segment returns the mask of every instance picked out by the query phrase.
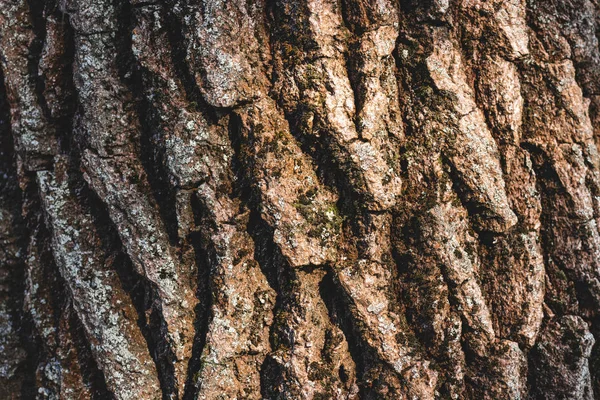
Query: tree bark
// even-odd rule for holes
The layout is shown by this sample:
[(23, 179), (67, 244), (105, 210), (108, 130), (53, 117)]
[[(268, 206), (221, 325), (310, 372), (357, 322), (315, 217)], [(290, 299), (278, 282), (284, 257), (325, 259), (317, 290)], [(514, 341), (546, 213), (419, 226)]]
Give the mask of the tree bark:
[(600, 174), (600, 3), (596, 0), (164, 0), (0, 0), (0, 399), (600, 399)]

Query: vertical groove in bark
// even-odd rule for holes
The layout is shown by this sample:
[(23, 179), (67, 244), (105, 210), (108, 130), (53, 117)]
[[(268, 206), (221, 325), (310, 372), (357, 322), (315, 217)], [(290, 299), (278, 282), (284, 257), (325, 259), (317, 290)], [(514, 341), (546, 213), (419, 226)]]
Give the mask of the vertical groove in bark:
[(0, 300), (0, 398), (270, 399), (399, 399), (592, 399), (600, 396), (600, 271), (600, 45), (600, 6), (597, 0), (429, 0), (171, 0), (163, 3), (138, 0), (0, 1)]
[[(0, 360), (0, 396), (8, 398), (19, 395), (25, 384), (31, 384), (27, 375), (31, 373), (26, 348), (22, 342), (20, 337), (24, 332), (25, 321), (19, 309), (23, 306), (24, 294), (19, 290), (24, 288), (24, 275), (20, 271), (24, 270), (24, 254), (25, 224), (21, 217), (19, 208), (22, 203), (22, 197), (17, 178), (16, 158), (13, 149), (9, 108), (5, 88), (4, 75), (0, 70), (0, 253)], [(29, 352), (37, 350), (29, 348)]]
[(41, 95), (39, 90), (40, 82), (36, 63), (39, 58), (41, 50), (41, 37), (37, 37), (34, 28), (40, 29), (39, 15), (43, 12), (38, 7), (35, 11), (39, 18), (32, 16), (27, 2), (24, 0), (15, 2), (4, 2), (0, 9), (0, 19), (3, 29), (1, 39), (2, 63), (8, 100), (11, 110), (11, 128), (13, 132), (19, 168), (34, 170), (46, 167), (57, 150), (57, 143), (51, 127), (46, 119), (46, 114), (40, 102)]
[[(193, 309), (196, 303), (193, 266), (184, 260), (180, 260), (168, 240), (166, 229), (158, 211), (139, 157), (140, 127), (134, 99), (128, 89), (120, 80), (119, 69), (128, 67), (119, 63), (119, 47), (130, 42), (125, 38), (118, 40), (119, 24), (128, 24), (118, 18), (127, 18), (126, 5), (114, 6), (110, 1), (92, 5), (76, 2), (73, 23), (75, 29), (76, 47), (75, 67), (77, 72), (76, 87), (80, 104), (76, 130), (83, 143), (82, 162), (85, 177), (92, 188), (106, 204), (110, 215), (116, 225), (125, 248), (138, 272), (144, 275), (156, 286), (166, 327), (166, 333), (174, 358), (176, 392), (184, 393), (185, 373), (191, 353), (193, 337)], [(114, 111), (114, 118), (98, 114), (96, 108)], [(117, 52), (116, 60), (109, 57), (110, 52)], [(120, 58), (121, 63), (131, 60)], [(147, 240), (137, 240), (143, 236)]]

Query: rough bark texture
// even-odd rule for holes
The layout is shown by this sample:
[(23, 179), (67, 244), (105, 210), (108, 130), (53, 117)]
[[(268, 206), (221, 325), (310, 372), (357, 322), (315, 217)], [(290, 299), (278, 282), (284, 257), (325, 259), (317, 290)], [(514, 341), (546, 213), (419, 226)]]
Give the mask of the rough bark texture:
[(349, 0), (0, 0), (0, 399), (600, 399), (600, 2), (594, 0)]

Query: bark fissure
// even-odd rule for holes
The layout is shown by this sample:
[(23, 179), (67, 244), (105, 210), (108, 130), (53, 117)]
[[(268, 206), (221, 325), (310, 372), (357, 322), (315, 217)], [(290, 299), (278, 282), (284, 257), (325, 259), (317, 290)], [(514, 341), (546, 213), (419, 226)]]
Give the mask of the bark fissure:
[(600, 87), (599, 6), (597, 0), (426, 0), (171, 0), (164, 2), (137, 0), (17, 0), (0, 3), (0, 329), (0, 398), (270, 399), (592, 399), (599, 396), (600, 272)]

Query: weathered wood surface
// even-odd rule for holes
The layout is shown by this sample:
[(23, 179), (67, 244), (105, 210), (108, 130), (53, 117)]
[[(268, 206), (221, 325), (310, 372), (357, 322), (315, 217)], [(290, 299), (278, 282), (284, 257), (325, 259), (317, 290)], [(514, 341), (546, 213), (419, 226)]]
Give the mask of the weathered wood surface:
[(0, 0), (0, 399), (600, 399), (600, 174), (600, 3), (596, 0), (254, 0), (94, 0)]

